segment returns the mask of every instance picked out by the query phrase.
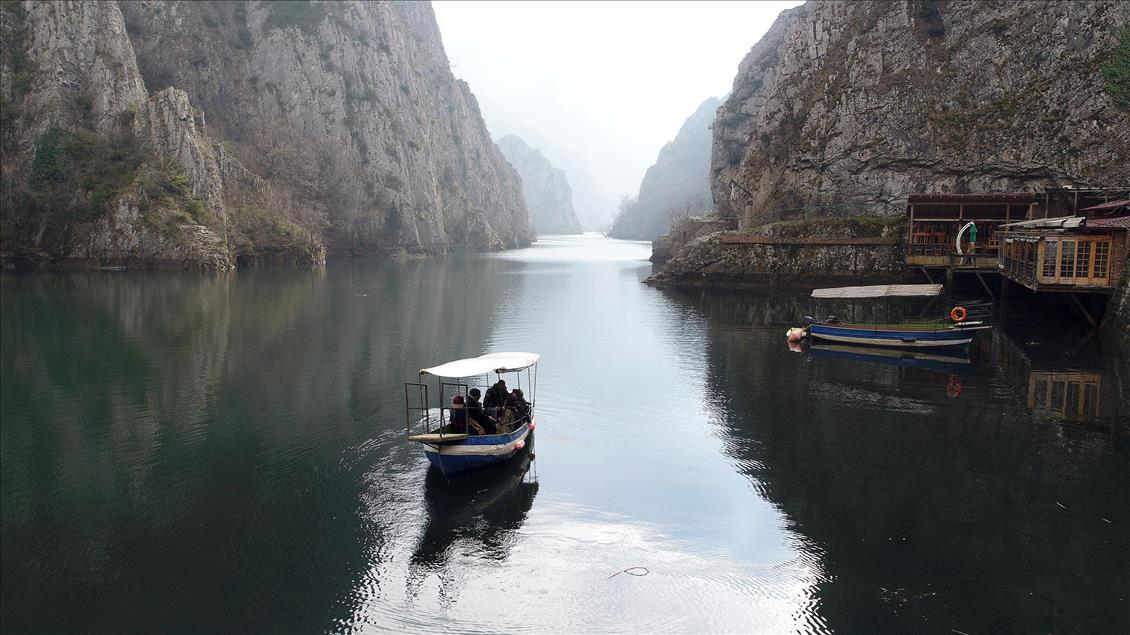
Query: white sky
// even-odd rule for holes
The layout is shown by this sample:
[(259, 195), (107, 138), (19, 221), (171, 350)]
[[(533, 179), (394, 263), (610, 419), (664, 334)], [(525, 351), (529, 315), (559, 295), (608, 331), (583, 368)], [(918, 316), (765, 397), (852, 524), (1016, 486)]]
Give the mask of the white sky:
[[(565, 152), (580, 156), (591, 170), (591, 181), (615, 200), (619, 194), (636, 194), (645, 169), (653, 163), (660, 148), (675, 135), (683, 121), (707, 98), (728, 93), (740, 61), (784, 8), (799, 5), (799, 1), (763, 2), (463, 2), (436, 1), (433, 5), (455, 76), (465, 79), (482, 104), (488, 123), (505, 111), (512, 124), (542, 138), (525, 140), (558, 163), (570, 163), (560, 155)], [(560, 165), (573, 182), (568, 165)]]

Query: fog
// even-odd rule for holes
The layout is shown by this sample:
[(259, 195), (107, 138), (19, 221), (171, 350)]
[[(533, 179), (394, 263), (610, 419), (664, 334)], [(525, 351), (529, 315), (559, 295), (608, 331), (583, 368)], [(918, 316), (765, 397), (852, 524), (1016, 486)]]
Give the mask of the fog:
[(706, 98), (728, 93), (741, 59), (766, 31), (781, 10), (802, 2), (454, 2), (440, 1), (433, 4), (454, 75), (468, 81), (479, 102), (493, 137), (516, 133), (565, 171), (574, 191), (574, 205), (586, 230), (596, 229), (612, 217), (621, 194), (635, 194), (644, 173), (684, 121)]

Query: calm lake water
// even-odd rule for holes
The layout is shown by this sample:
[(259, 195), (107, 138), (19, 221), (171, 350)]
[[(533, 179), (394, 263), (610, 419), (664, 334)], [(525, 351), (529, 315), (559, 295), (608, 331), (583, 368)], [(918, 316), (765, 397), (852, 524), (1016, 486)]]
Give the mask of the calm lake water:
[[(401, 262), (340, 262), (319, 271), (243, 271), (228, 275), (115, 272), (2, 276), (0, 584), (3, 632), (724, 631), (757, 632), (1115, 632), (1130, 621), (1130, 446), (1125, 360), (1111, 358), (1083, 329), (1014, 321), (979, 342), (968, 359), (874, 359), (846, 349), (789, 351), (783, 332), (811, 307), (802, 293), (661, 291), (639, 284), (650, 272), (648, 244), (558, 236), (513, 253)], [(420, 450), (404, 443), (404, 384), (426, 365), (503, 349), (540, 352), (534, 450), (484, 477), (450, 485), (431, 473)]]

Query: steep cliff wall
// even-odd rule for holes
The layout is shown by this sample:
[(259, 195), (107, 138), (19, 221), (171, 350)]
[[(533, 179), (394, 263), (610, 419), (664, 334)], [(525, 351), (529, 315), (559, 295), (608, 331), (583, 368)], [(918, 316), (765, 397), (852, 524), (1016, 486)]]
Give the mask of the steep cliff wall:
[(529, 147), (520, 137), (508, 135), (497, 140), (497, 144), (503, 154), (521, 177), (526, 204), (538, 234), (580, 234), (581, 227), (573, 206), (571, 188), (564, 172), (553, 166), (539, 150)]
[[(96, 262), (141, 259), (164, 266), (230, 268), (234, 258), (223, 237), (222, 173), (208, 150), (209, 142), (193, 131), (187, 100), (171, 91), (150, 98), (139, 73), (119, 8), (113, 3), (67, 2), (6, 2), (1, 14), (4, 47), (2, 69), (3, 79), (2, 252), (7, 262), (37, 262), (66, 257), (86, 258)], [(211, 228), (204, 225), (205, 218), (214, 221)], [(177, 116), (166, 116), (171, 106)]]
[(712, 138), (710, 128), (720, 101), (717, 97), (711, 97), (702, 103), (683, 124), (674, 139), (660, 150), (656, 163), (648, 169), (641, 183), (638, 195), (634, 202), (629, 201), (614, 221), (610, 235), (616, 238), (646, 240), (653, 240), (668, 231), (675, 216), (708, 212), (714, 209), (709, 184), (709, 176)]
[(111, 2), (7, 2), (1, 15), (4, 39), (3, 78), (2, 253), (6, 263), (35, 265), (77, 259), (93, 264), (183, 268), (228, 269), (241, 260), (284, 259), (316, 264), (324, 259), (324, 250), (314, 235), (286, 219), (287, 198), (248, 171), (218, 141), (205, 135), (185, 92), (170, 87), (150, 96), (140, 73), (119, 6)]
[(711, 186), (720, 212), (749, 226), (779, 219), (791, 208), (850, 202), (871, 213), (902, 213), (907, 193), (1033, 189), (1045, 185), (1125, 185), (1130, 157), (1130, 116), (1111, 99), (1100, 68), (1130, 20), (1130, 3), (1108, 0), (1085, 2), (900, 1), (894, 2), (812, 2), (784, 12), (742, 62), (730, 96), (720, 108), (714, 126)]
[(224, 140), (252, 171), (287, 191), (298, 203), (299, 224), (323, 232), (330, 247), (355, 253), (386, 250), (443, 251), (460, 248), (491, 249), (528, 244), (533, 236), (518, 177), (490, 139), (470, 89), (451, 74), (431, 7), (426, 3), (332, 2), (153, 2), (122, 3), (143, 76), (152, 90), (171, 85), (183, 89), (201, 110), (208, 132)]

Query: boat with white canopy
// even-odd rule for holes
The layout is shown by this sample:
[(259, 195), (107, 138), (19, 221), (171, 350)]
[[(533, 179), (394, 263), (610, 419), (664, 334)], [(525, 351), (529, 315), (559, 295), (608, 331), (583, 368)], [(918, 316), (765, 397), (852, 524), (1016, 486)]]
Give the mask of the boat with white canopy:
[[(534, 415), (537, 364), (540, 357), (537, 353), (515, 352), (500, 352), (448, 362), (419, 370), (421, 382), (405, 382), (406, 426), (407, 440), (421, 444), (428, 459), (448, 478), (473, 470), (506, 461), (523, 449), (536, 426)], [(508, 378), (514, 388), (504, 406), (498, 406), (494, 412), (489, 412), (471, 400), (472, 393), (480, 388), (489, 390)], [(485, 415), (495, 429), (485, 434), (474, 434), (478, 426), (473, 421)], [(425, 376), (435, 377), (439, 408), (431, 405), (429, 384), (424, 380)], [(490, 384), (491, 374), (497, 382)]]
[[(968, 302), (952, 308), (945, 319), (916, 319), (882, 323), (850, 323), (831, 315), (821, 320), (805, 316), (803, 327), (790, 329), (786, 335), (791, 342), (805, 337), (843, 344), (865, 345), (902, 348), (949, 347), (969, 345), (978, 332), (993, 328), (986, 322), (991, 314), (992, 302)], [(943, 284), (900, 284), (896, 285), (878, 285), (815, 289), (810, 296), (815, 299), (836, 300), (927, 297), (935, 298), (943, 293)]]

